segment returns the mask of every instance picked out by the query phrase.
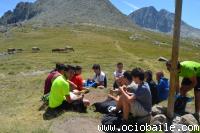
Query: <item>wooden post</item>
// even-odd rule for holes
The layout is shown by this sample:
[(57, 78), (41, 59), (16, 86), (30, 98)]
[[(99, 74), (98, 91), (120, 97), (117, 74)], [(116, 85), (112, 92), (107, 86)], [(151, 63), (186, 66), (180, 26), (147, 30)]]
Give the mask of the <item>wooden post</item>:
[(175, 12), (174, 25), (173, 42), (172, 51), (172, 55), (171, 59), (172, 67), (170, 71), (170, 90), (169, 94), (168, 103), (167, 115), (169, 118), (173, 118), (174, 116), (174, 110), (175, 94), (178, 81), (178, 76), (177, 67), (179, 52), (180, 33), (181, 25), (182, 6), (182, 0), (176, 0), (176, 7)]

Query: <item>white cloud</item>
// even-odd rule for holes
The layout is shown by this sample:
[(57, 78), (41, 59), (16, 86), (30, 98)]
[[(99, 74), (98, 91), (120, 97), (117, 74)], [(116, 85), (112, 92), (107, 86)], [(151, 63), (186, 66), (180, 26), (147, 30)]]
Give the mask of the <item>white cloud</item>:
[(123, 0), (122, 1), (123, 3), (132, 8), (135, 10), (136, 10), (140, 8), (135, 5), (127, 1)]

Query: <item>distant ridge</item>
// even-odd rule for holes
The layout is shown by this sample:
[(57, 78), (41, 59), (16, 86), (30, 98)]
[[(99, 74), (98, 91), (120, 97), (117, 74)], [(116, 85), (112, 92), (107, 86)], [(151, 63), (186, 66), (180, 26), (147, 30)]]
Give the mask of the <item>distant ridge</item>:
[[(141, 27), (150, 29), (166, 33), (171, 33), (173, 32), (174, 14), (175, 13), (170, 13), (170, 12), (164, 9), (158, 11), (152, 6), (148, 7), (145, 7), (137, 10), (131, 13), (129, 16), (133, 22), (134, 23), (139, 26)], [(184, 37), (200, 38), (200, 29), (195, 28), (187, 24), (183, 21), (182, 20), (181, 31), (181, 35)]]

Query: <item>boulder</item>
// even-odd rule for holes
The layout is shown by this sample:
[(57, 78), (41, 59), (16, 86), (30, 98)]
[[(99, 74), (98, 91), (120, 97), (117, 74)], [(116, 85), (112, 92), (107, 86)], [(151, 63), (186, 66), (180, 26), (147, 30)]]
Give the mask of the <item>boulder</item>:
[(175, 116), (172, 122), (177, 124), (180, 123), (181, 117), (182, 116)]
[(167, 108), (159, 105), (154, 105), (152, 108), (152, 116), (155, 116), (159, 114), (166, 114), (167, 110)]
[(151, 125), (165, 125), (163, 124), (167, 123), (167, 117), (166, 116), (162, 114), (159, 114), (155, 116), (151, 119)]
[(187, 114), (182, 116), (181, 115), (180, 124), (187, 125), (187, 126), (190, 125), (198, 125), (198, 122), (192, 114)]
[(7, 32), (7, 28), (4, 26), (0, 26), (0, 33), (3, 33)]

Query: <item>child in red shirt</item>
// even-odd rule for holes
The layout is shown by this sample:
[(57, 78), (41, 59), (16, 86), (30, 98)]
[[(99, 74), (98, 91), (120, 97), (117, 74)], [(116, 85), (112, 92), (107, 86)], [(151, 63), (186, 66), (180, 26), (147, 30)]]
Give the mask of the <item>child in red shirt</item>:
[(69, 80), (72, 82), (77, 86), (76, 90), (81, 91), (85, 89), (83, 86), (83, 79), (81, 75), (82, 71), (82, 67), (78, 66), (76, 66), (75, 71), (75, 75)]

